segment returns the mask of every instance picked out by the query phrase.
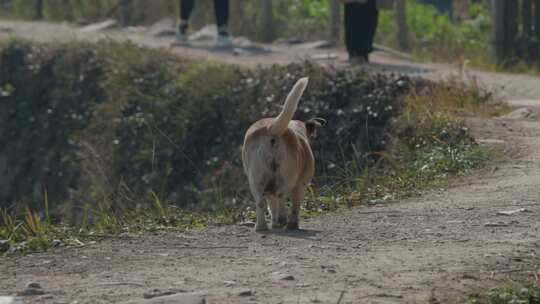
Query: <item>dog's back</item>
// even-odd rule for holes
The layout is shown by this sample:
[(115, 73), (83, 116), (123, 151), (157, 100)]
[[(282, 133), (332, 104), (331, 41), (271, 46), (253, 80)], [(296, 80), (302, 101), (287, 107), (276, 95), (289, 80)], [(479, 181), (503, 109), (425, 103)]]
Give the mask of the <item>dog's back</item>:
[(273, 120), (272, 118), (266, 118), (258, 121), (249, 128), (246, 134), (243, 153), (243, 159), (244, 169), (249, 181), (266, 194), (278, 195), (279, 196), (291, 191), (302, 180), (309, 181), (313, 175), (314, 170), (313, 157), (309, 144), (305, 128), (302, 122), (295, 121), (291, 121), (288, 127), (282, 135), (273, 135), (270, 131)]

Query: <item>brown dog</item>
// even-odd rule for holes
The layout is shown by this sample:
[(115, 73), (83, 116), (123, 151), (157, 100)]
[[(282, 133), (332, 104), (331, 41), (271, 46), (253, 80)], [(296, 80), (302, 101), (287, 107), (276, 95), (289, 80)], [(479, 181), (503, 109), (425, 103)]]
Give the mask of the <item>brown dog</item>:
[[(275, 118), (264, 118), (252, 124), (246, 133), (242, 153), (243, 166), (249, 182), (249, 186), (256, 203), (256, 231), (268, 230), (265, 219), (266, 206), (265, 197), (269, 200), (273, 228), (283, 227), (286, 223), (287, 229), (299, 229), (299, 207), (304, 197), (305, 191), (314, 174), (314, 159), (309, 142), (309, 138), (320, 124), (315, 120), (303, 122), (292, 119), (300, 99), (308, 83), (308, 78), (301, 78), (295, 85), (287, 97), (282, 112)], [(292, 204), (288, 216), (285, 204), (287, 198), (291, 198)]]

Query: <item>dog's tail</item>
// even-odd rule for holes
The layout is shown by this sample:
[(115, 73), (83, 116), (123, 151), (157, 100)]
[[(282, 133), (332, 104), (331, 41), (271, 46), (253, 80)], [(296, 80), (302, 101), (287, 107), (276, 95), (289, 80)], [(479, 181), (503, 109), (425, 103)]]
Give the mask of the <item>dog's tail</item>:
[(270, 134), (279, 136), (283, 134), (286, 130), (295, 113), (300, 99), (304, 91), (308, 84), (309, 78), (305, 77), (300, 79), (299, 79), (287, 97), (282, 111), (275, 119), (270, 128)]

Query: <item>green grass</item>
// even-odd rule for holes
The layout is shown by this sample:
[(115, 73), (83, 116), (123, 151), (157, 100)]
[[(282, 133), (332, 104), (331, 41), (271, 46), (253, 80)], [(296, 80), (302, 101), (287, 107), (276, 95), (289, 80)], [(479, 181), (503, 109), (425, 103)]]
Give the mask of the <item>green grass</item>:
[(524, 286), (513, 283), (507, 283), (502, 286), (490, 289), (490, 290), (479, 295), (470, 295), (466, 303), (467, 304), (536, 304), (540, 303), (540, 284), (531, 284), (527, 286)]
[[(447, 62), (462, 65), (466, 60), (473, 67), (491, 71), (521, 73), (540, 75), (540, 66), (534, 57), (528, 60), (517, 58), (509, 58), (501, 62), (496, 59), (492, 50), (492, 41), (491, 18), (488, 8), (481, 4), (471, 3), (469, 9), (470, 19), (463, 22), (453, 22), (448, 15), (439, 13), (433, 6), (421, 4), (413, 0), (409, 0), (407, 4), (407, 19), (409, 35), (409, 51), (416, 62)], [(379, 24), (376, 38), (379, 43), (396, 48), (398, 47), (397, 35), (396, 12), (392, 10), (381, 10)]]
[(5, 209), (0, 212), (1, 219), (0, 232), (0, 253), (9, 254), (23, 254), (46, 251), (54, 248), (70, 246), (79, 246), (86, 240), (109, 235), (116, 235), (124, 233), (133, 234), (163, 230), (173, 230), (182, 231), (190, 229), (198, 229), (211, 225), (221, 225), (234, 223), (247, 220), (254, 220), (255, 214), (248, 209), (234, 210), (221, 210), (214, 212), (208, 212), (186, 211), (174, 206), (163, 203), (156, 194), (152, 193), (153, 202), (152, 207), (133, 211), (124, 210), (116, 212), (109, 210), (94, 210), (86, 209), (82, 218), (88, 219), (90, 212), (94, 220), (91, 225), (84, 219), (81, 224), (68, 226), (61, 223), (51, 223), (51, 219), (46, 216), (42, 217), (27, 207), (23, 213), (16, 215), (9, 214)]

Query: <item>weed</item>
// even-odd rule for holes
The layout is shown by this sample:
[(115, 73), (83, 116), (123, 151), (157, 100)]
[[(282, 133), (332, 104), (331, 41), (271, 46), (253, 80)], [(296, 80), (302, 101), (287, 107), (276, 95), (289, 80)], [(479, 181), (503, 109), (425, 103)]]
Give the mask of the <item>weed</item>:
[(540, 285), (536, 284), (532, 284), (527, 286), (523, 286), (512, 283), (509, 282), (500, 287), (493, 288), (486, 292), (480, 295), (470, 295), (466, 303), (469, 304), (479, 304), (483, 303), (490, 304), (536, 304), (540, 303)]
[(167, 220), (168, 217), (169, 219), (170, 213), (167, 207), (163, 205), (161, 201), (157, 195), (152, 190), (151, 194), (153, 203), (155, 210), (157, 210), (159, 218), (163, 220)]

